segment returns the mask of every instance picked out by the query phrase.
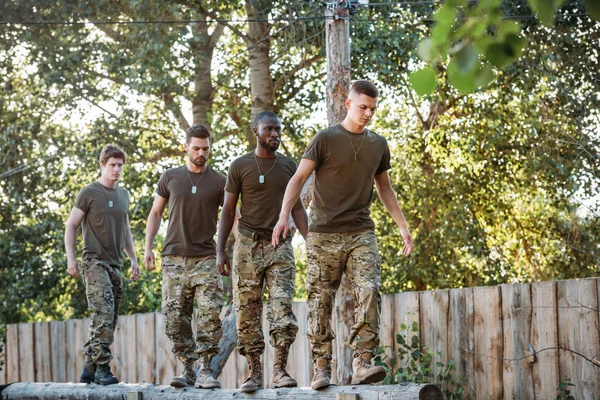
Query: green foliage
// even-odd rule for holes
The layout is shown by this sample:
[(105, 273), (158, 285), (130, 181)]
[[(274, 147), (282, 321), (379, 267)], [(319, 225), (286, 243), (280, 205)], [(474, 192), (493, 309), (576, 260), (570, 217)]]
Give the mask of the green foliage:
[(1, 326), (0, 324), (0, 371), (3, 371), (5, 367), (6, 363), (6, 354), (4, 351), (6, 344), (6, 325), (2, 324)]
[(576, 385), (572, 383), (571, 384), (571, 379), (567, 377), (559, 383), (557, 390), (557, 395), (556, 400), (575, 400), (575, 397), (571, 395), (571, 391), (568, 389), (571, 387), (575, 387)]
[(417, 322), (413, 322), (411, 326), (401, 323), (401, 332), (396, 335), (397, 352), (392, 359), (388, 360), (383, 347), (378, 350), (375, 359), (375, 364), (386, 368), (387, 374), (383, 384), (397, 384), (406, 382), (438, 384), (447, 399), (460, 399), (464, 394), (464, 377), (459, 383), (455, 380), (454, 376), (455, 369), (453, 359), (445, 364), (436, 360), (442, 357), (441, 353), (436, 354), (419, 341), (419, 327)]

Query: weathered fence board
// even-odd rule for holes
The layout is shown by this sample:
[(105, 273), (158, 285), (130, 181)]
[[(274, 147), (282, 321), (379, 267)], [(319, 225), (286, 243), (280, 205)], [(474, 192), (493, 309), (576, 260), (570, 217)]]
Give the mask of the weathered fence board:
[(473, 289), (474, 297), (474, 327), (475, 349), (475, 383), (476, 397), (497, 399), (502, 397), (502, 360), (503, 354), (501, 296), (500, 287), (479, 287)]
[[(482, 288), (456, 289), (422, 293), (414, 292), (382, 296), (381, 345), (389, 347), (388, 354), (397, 354), (396, 335), (403, 332), (402, 323), (411, 328), (413, 321), (420, 324), (418, 332), (408, 331), (409, 339), (414, 334), (433, 351), (443, 354), (434, 358), (434, 362), (453, 360), (456, 368), (454, 380), (463, 383), (467, 398), (556, 398), (558, 383), (570, 380), (575, 386), (570, 388), (576, 398), (597, 398), (600, 386), (600, 369), (584, 358), (597, 361), (600, 352), (599, 313), (600, 278)], [(81, 350), (89, 329), (89, 320), (58, 321), (29, 324), (11, 324), (7, 325), (6, 366), (0, 372), (0, 382), (34, 381), (77, 382), (84, 358)], [(181, 373), (181, 364), (171, 352), (171, 344), (164, 332), (164, 317), (159, 313), (119, 317), (113, 348), (113, 371), (124, 383), (142, 381), (167, 384), (173, 376)], [(293, 307), (299, 323), (299, 332), (290, 354), (288, 369), (301, 386), (309, 386), (313, 368), (306, 331), (306, 303), (295, 303)], [(237, 389), (247, 375), (246, 358), (233, 351), (219, 378), (223, 388)], [(268, 326), (263, 315), (266, 349), (263, 359), (266, 387), (270, 385), (274, 352), (269, 343)], [(338, 341), (343, 339), (338, 335), (334, 344), (334, 353), (346, 347)], [(340, 322), (334, 319), (334, 330), (338, 333)]]
[(449, 294), (449, 290), (438, 290), (434, 291), (420, 292), (420, 317), (421, 321), (420, 326), (421, 336), (421, 341), (434, 353), (432, 369), (434, 375), (438, 375), (442, 368), (437, 366), (437, 362), (441, 362), (445, 365), (448, 360), (448, 329), (449, 323), (448, 318)]
[(394, 296), (383, 296), (381, 304), (380, 343), (384, 348), (385, 359), (384, 361), (389, 367), (393, 367), (392, 363), (394, 359), (395, 349), (395, 338), (394, 315)]
[(560, 378), (564, 383), (568, 379), (577, 384), (571, 390), (575, 398), (592, 399), (600, 393), (600, 387), (598, 383), (600, 369), (593, 367), (592, 363), (576, 353), (583, 355), (590, 359), (600, 353), (599, 335), (598, 330), (598, 296), (597, 283), (595, 279), (583, 279), (557, 282), (558, 318), (559, 344), (561, 348), (560, 355)]
[(503, 391), (504, 399), (534, 399), (532, 369), (532, 358), (526, 358), (532, 355), (528, 348), (530, 343), (532, 311), (530, 285), (526, 284), (501, 285), (504, 346), (503, 379)]
[(465, 381), (463, 387), (466, 398), (475, 398), (475, 389), (474, 385), (475, 381), (474, 358), (474, 316), (473, 291), (470, 287), (465, 289), (455, 289), (449, 290), (450, 307), (449, 327), (450, 325), (448, 344), (449, 342), (449, 348), (448, 352), (449, 356), (454, 362), (456, 370), (454, 377), (457, 384), (463, 384), (462, 379)]
[(556, 282), (541, 282), (532, 285), (532, 330), (531, 343), (533, 348), (536, 353), (536, 358), (533, 364), (533, 375), (534, 391), (537, 398), (546, 398), (550, 399), (556, 397), (556, 390), (559, 380), (559, 356), (557, 347), (558, 341), (558, 323), (556, 291)]

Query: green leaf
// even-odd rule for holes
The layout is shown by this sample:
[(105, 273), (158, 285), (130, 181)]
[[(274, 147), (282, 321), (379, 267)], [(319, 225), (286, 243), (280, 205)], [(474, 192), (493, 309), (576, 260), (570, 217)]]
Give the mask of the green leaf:
[(456, 17), (456, 11), (453, 5), (447, 4), (442, 5), (435, 13), (434, 16), (434, 20), (438, 22), (438, 24), (449, 25), (451, 26), (453, 24)]
[(428, 62), (432, 61), (439, 55), (436, 48), (434, 40), (430, 37), (426, 37), (419, 42), (417, 49), (417, 54), (423, 61)]
[(473, 44), (469, 42), (464, 46), (454, 55), (453, 59), (456, 60), (457, 65), (461, 73), (467, 73), (473, 69), (477, 62), (478, 58), (478, 54), (477, 50)]
[(585, 9), (588, 14), (594, 19), (597, 21), (600, 21), (600, 1), (596, 0), (586, 0), (585, 3)]
[(495, 74), (493, 70), (487, 65), (483, 65), (475, 74), (475, 84), (477, 88), (482, 88), (487, 86), (491, 82), (495, 79)]
[(475, 76), (473, 71), (462, 72), (458, 64), (457, 60), (453, 58), (448, 66), (447, 73), (450, 84), (461, 92), (464, 93), (468, 93), (473, 92), (476, 88)]
[(521, 27), (519, 23), (515, 21), (503, 21), (497, 28), (497, 34), (498, 38), (503, 39), (505, 39), (507, 35), (512, 34), (518, 35), (521, 31)]
[[(412, 331), (414, 332), (418, 332), (419, 328), (419, 326), (417, 322), (415, 321), (413, 321), (412, 326)], [(414, 336), (413, 337), (414, 339)]]
[(435, 90), (437, 84), (435, 70), (434, 72), (433, 68), (428, 66), (420, 70), (415, 72), (410, 75), (409, 80), (415, 92), (421, 96), (425, 95), (430, 94)]
[(529, 4), (531, 9), (535, 12), (542, 23), (547, 26), (552, 25), (556, 13), (562, 4), (564, 0), (529, 0)]
[(507, 52), (505, 44), (497, 42), (493, 43), (487, 47), (484, 53), (485, 58), (494, 66), (501, 69), (502, 68), (511, 61), (510, 56)]

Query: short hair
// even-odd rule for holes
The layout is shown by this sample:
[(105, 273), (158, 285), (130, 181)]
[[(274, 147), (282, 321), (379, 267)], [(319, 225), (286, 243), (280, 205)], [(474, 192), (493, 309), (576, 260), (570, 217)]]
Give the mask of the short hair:
[(350, 92), (354, 92), (359, 94), (363, 94), (373, 98), (378, 98), (379, 92), (376, 86), (372, 83), (368, 81), (364, 80), (357, 80), (352, 83), (350, 90)]
[(109, 158), (113, 158), (122, 159), (124, 164), (126, 160), (126, 155), (124, 151), (118, 146), (113, 144), (106, 144), (102, 149), (100, 154), (99, 161), (101, 165), (105, 165)]
[(209, 139), (211, 138), (209, 129), (203, 125), (197, 124), (193, 125), (186, 129), (186, 143), (190, 143), (192, 137), (194, 137), (204, 139)]
[(256, 115), (254, 122), (256, 128), (263, 121), (268, 118), (275, 118), (279, 120), (280, 120), (279, 116), (273, 112), (271, 111), (263, 111)]

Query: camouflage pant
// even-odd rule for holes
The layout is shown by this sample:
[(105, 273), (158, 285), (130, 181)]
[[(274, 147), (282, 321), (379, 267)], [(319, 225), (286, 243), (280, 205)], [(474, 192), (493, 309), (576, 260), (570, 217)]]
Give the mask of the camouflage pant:
[(375, 236), (372, 229), (346, 233), (320, 233), (310, 232), (307, 239), (307, 280), (308, 336), (311, 342), (313, 359), (322, 358), (332, 359), (332, 341), (335, 337), (331, 325), (332, 309), (336, 292), (339, 286), (344, 272), (352, 288), (355, 305), (355, 322), (351, 330), (350, 345), (356, 352), (373, 351), (379, 346), (379, 325), (381, 273), (380, 266), (380, 259)]
[(112, 267), (108, 263), (97, 260), (84, 260), (81, 265), (83, 273), (82, 273), (86, 289), (86, 295), (91, 318), (90, 330), (87, 342), (84, 346), (84, 352), (96, 365), (109, 363), (112, 358), (110, 347), (114, 340), (114, 333), (116, 326), (119, 308), (122, 297), (123, 288), (122, 279), (122, 272), (120, 268)]
[(232, 269), (233, 295), (236, 314), (236, 324), (238, 336), (238, 352), (243, 355), (264, 352), (265, 345), (262, 328), (262, 298), (265, 285), (268, 289), (267, 318), (269, 325), (270, 342), (273, 347), (288, 346), (294, 342), (298, 328), (297, 320), (292, 310), (292, 299), (294, 290), (295, 266), (293, 247), (288, 240), (275, 249), (268, 240), (260, 239), (254, 240), (240, 234), (235, 243)]
[[(218, 344), (222, 334), (222, 326), (219, 316), (223, 302), (223, 283), (216, 267), (216, 259), (214, 255), (201, 257), (185, 257), (168, 255), (163, 257), (162, 266), (163, 274), (162, 297), (162, 311), (165, 318), (165, 331), (172, 343), (172, 352), (178, 356), (182, 361), (190, 361), (197, 360), (201, 354), (211, 357), (218, 352)], [(192, 318), (195, 317), (196, 333), (194, 341), (192, 326)], [(194, 298), (197, 303), (197, 307), (194, 311)]]

